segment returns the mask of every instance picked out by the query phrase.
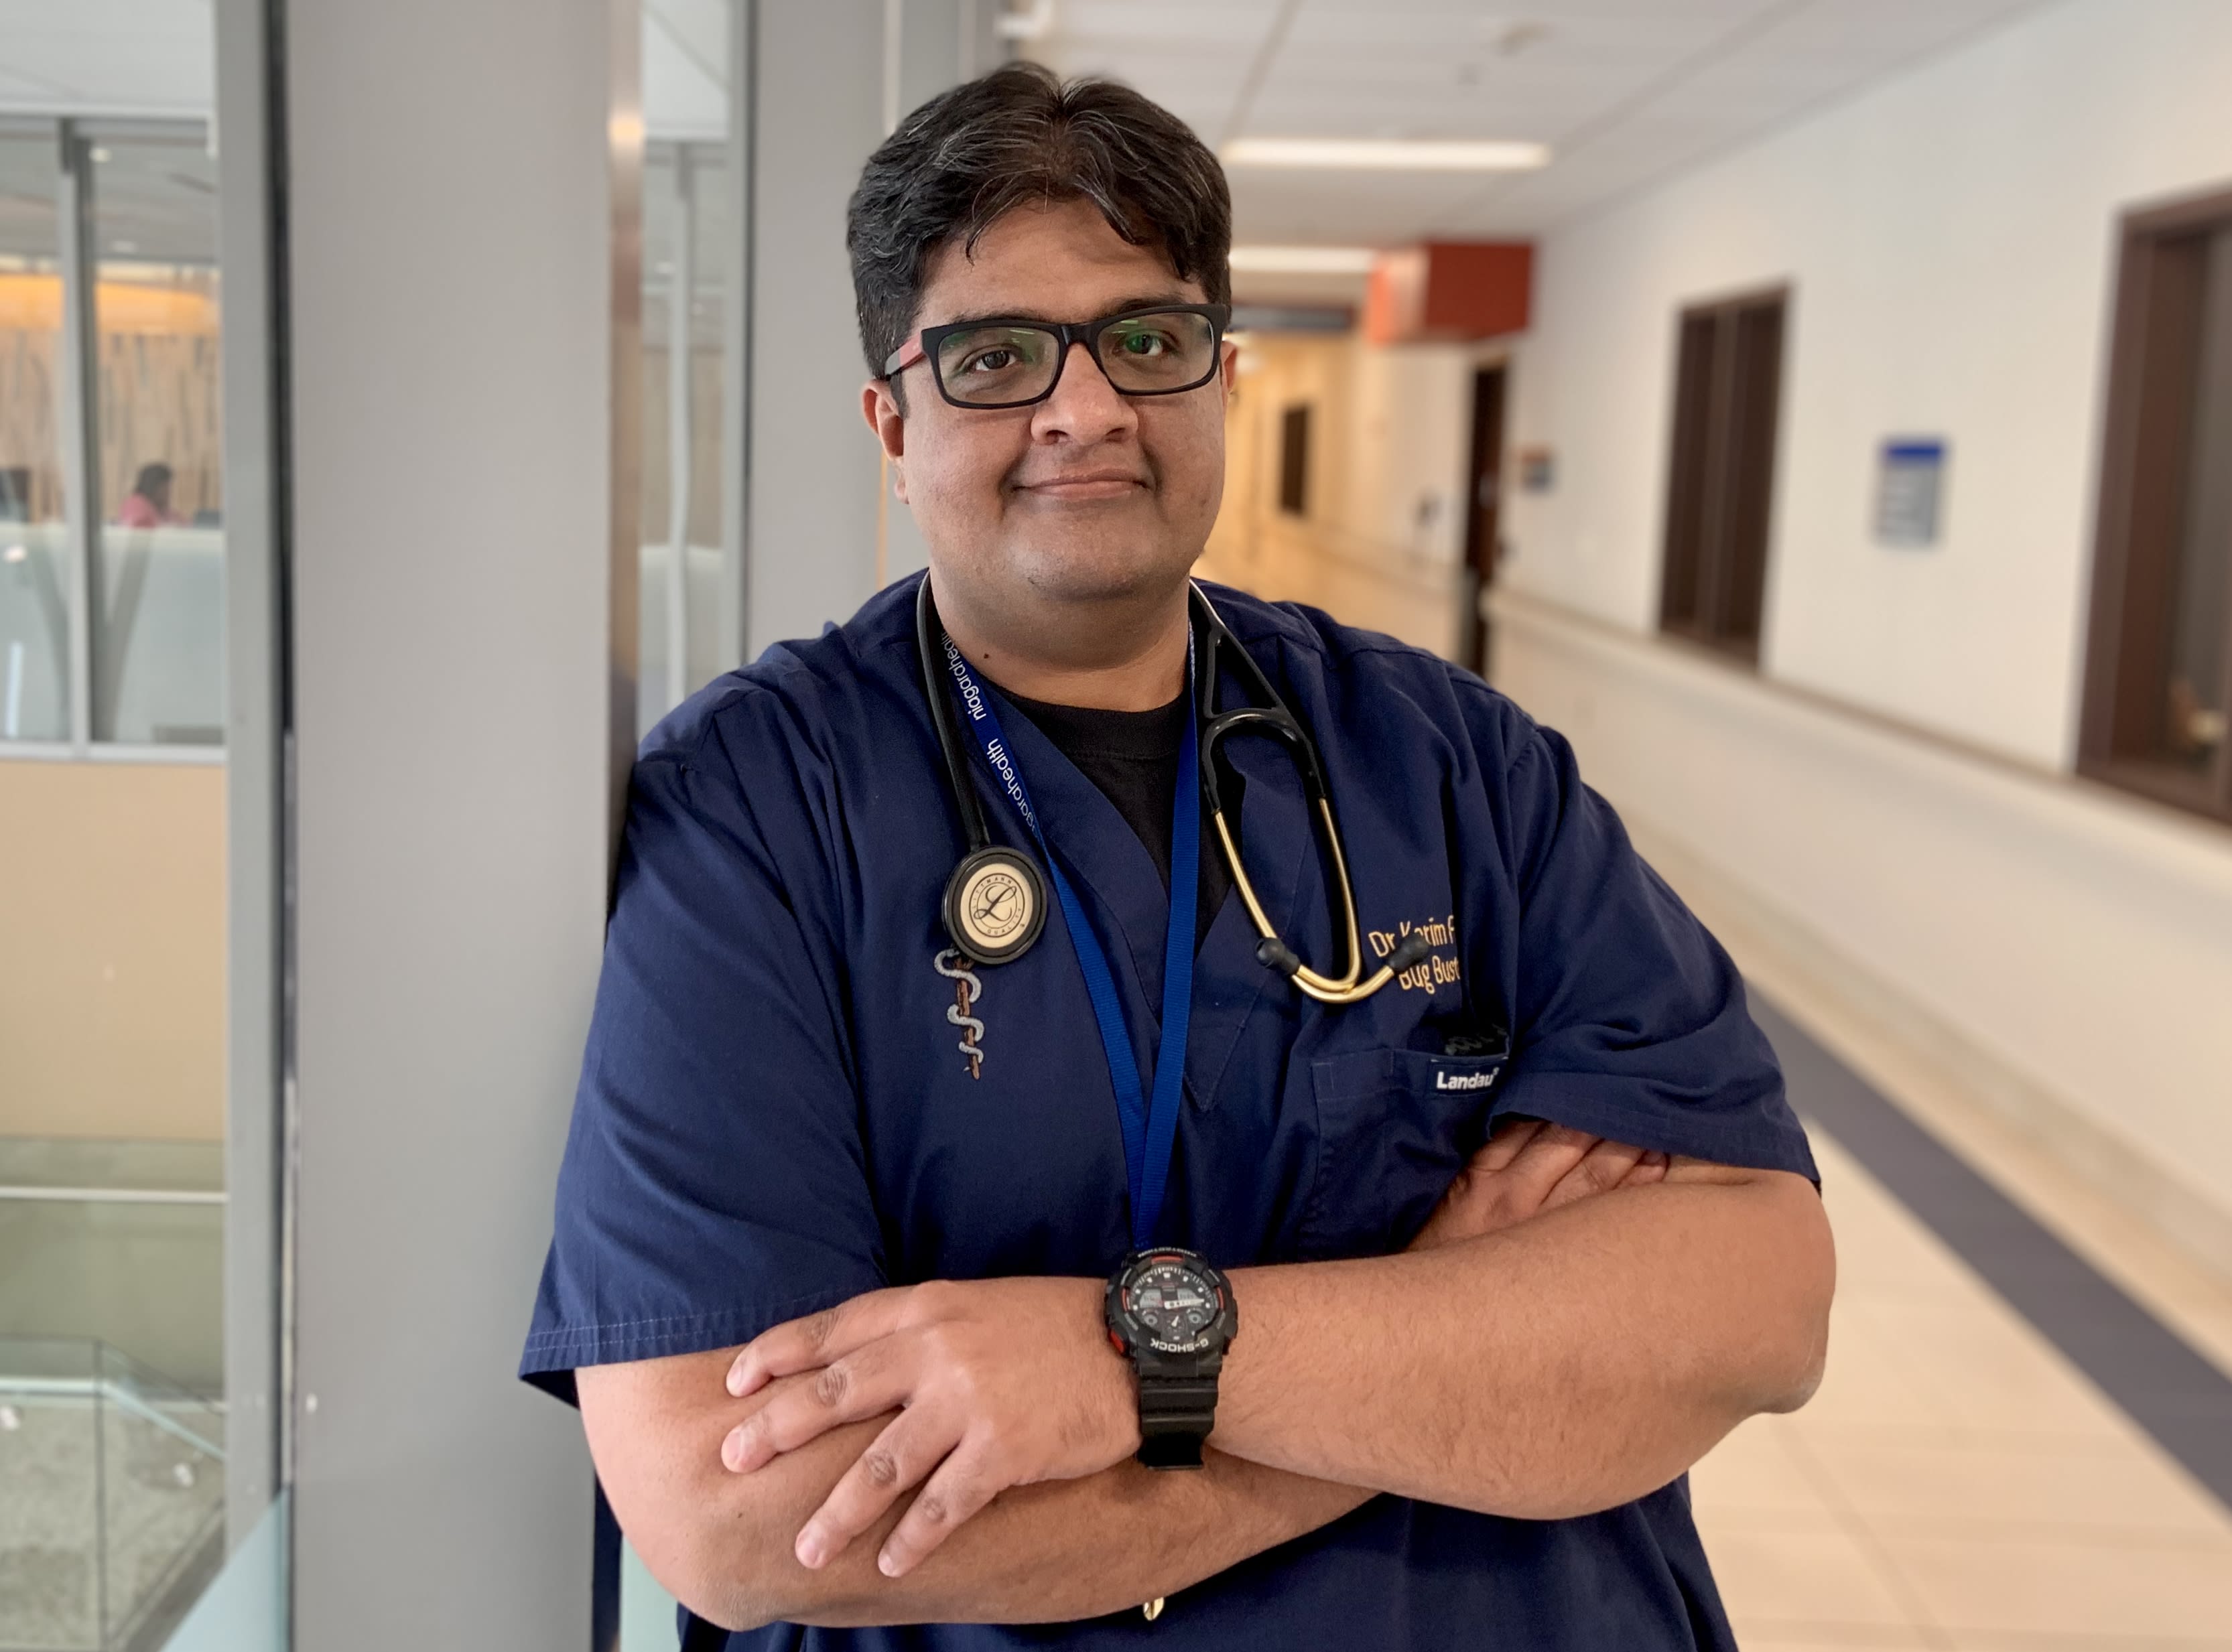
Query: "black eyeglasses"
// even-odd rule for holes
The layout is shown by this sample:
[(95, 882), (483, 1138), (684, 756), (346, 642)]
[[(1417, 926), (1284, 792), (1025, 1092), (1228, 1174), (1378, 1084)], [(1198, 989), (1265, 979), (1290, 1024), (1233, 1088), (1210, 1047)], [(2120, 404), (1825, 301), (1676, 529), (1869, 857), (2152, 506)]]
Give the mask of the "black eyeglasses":
[(1073, 344), (1082, 344), (1117, 392), (1132, 397), (1174, 394), (1200, 388), (1217, 376), (1230, 306), (1178, 304), (1135, 308), (1080, 323), (1054, 323), (1028, 318), (982, 320), (927, 327), (886, 360), (883, 377), (887, 379), (926, 359), (943, 398), (956, 406), (976, 409), (1015, 408), (1036, 404), (1054, 394)]

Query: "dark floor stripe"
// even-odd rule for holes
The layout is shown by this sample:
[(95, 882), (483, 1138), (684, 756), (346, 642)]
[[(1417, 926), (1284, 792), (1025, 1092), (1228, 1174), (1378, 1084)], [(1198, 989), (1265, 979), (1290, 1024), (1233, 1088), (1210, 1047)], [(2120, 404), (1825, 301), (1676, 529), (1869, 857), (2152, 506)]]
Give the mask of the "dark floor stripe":
[(1781, 1057), (1794, 1106), (1816, 1121), (2228, 1507), (2232, 1507), (2232, 1379), (1994, 1187), (1777, 1009), (1754, 994), (1754, 1011)]

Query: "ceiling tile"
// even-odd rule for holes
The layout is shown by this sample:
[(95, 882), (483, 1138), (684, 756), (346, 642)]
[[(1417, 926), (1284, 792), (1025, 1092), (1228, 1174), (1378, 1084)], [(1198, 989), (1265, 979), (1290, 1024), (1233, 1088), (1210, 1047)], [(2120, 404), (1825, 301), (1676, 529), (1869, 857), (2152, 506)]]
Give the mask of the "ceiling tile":
[[(1772, 129), (2046, 2), (2042, 0), (1547, 0), (1484, 9), (1442, 0), (1301, 0), (1248, 109), (1244, 130), (1254, 135), (1526, 139), (1550, 144), (1554, 164), (1541, 172), (1498, 178), (1234, 172), (1236, 222), (1243, 238), (1395, 243), (1431, 233), (1529, 234)], [(1115, 72), (1218, 141), (1278, 10), (1268, 0), (1205, 0), (1183, 6), (1112, 0), (1059, 0), (1054, 33), (1031, 51), (1066, 72)]]

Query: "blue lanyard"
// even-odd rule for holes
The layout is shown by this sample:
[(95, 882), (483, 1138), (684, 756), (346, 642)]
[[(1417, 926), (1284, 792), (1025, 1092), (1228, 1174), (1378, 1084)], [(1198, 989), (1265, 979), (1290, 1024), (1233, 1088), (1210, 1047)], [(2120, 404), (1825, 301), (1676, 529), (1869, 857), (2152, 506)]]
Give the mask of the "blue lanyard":
[(1115, 1092), (1126, 1161), (1133, 1248), (1149, 1247), (1164, 1200), (1183, 1091), (1197, 915), (1199, 845), (1198, 738), (1192, 697), (1190, 638), (1187, 714), (1173, 806), (1161, 1030), (1151, 1104), (1146, 1098), (1109, 962), (1068, 878), (1051, 850), (988, 695), (980, 689), (957, 648), (945, 638), (946, 660), (969, 721), (993, 772), (1031, 831), (1045, 860), (1086, 981)]

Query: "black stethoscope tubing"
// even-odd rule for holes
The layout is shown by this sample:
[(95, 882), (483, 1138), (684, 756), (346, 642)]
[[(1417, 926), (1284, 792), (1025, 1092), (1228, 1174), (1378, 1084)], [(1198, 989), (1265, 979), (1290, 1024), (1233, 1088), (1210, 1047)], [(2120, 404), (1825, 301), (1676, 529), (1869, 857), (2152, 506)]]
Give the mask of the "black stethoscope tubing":
[[(1353, 890), (1319, 752), (1307, 731), (1284, 703), (1252, 657), (1225, 625), (1197, 584), (1189, 584), (1190, 618), (1197, 630), (1195, 703), (1207, 709), (1199, 730), (1199, 783), (1236, 891), (1259, 934), (1256, 957), (1318, 1001), (1337, 1005), (1361, 1001), (1422, 961), (1430, 948), (1416, 930), (1398, 943), (1374, 975), (1365, 978)], [(1331, 894), (1337, 897), (1336, 928), (1345, 928), (1346, 965), (1342, 974), (1330, 976), (1311, 969), (1276, 934), (1249, 878), (1225, 813), (1216, 759), (1220, 743), (1234, 734), (1265, 734), (1286, 747), (1301, 781)], [(923, 684), (966, 844), (965, 854), (948, 882), (942, 909), (955, 948), (980, 964), (1008, 962), (1028, 948), (1042, 926), (1046, 903), (1044, 879), (1026, 854), (992, 842), (970, 769), (951, 694), (941, 678), (946, 657), (946, 639), (926, 573), (917, 589), (917, 627)], [(996, 942), (970, 920), (970, 891), (1005, 877), (1022, 886), (1028, 921)], [(1229, 658), (1252, 703), (1222, 713), (1216, 710), (1220, 658)]]

